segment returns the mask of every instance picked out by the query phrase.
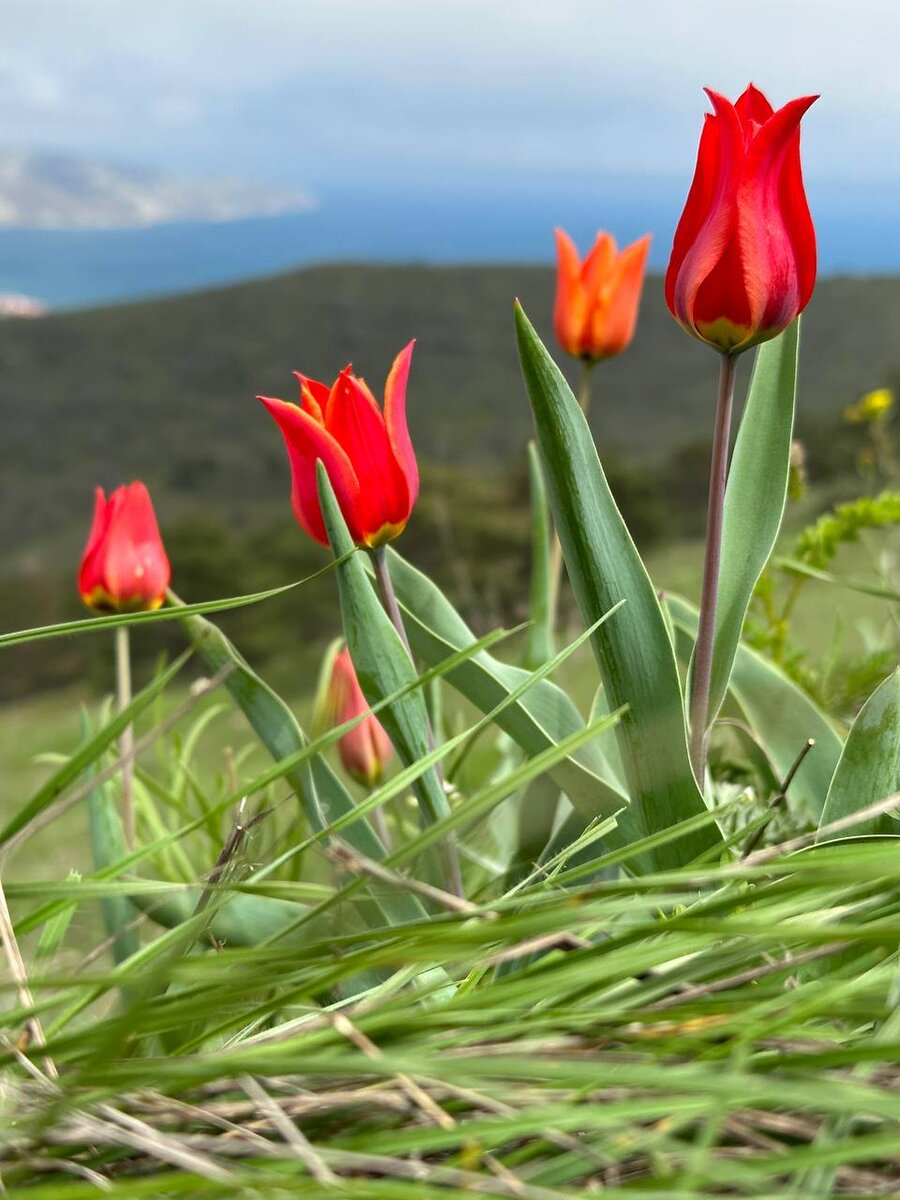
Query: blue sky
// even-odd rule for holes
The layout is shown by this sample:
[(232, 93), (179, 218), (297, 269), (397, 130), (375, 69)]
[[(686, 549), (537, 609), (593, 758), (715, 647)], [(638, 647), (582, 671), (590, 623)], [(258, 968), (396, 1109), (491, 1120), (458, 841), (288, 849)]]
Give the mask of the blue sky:
[(895, 204), (900, 186), (900, 75), (896, 68), (900, 7), (894, 0), (757, 0), (750, 6), (704, 0), (610, 2), (606, 0), (233, 0), (157, 0), (149, 5), (107, 0), (4, 0), (0, 71), (0, 146), (50, 148), (128, 160), (193, 172), (237, 175), (318, 189), (398, 183), (423, 189), (546, 185), (549, 177), (575, 186), (598, 176), (689, 179), (707, 83), (734, 95), (752, 77), (777, 102), (813, 90), (823, 95), (805, 122), (805, 161), (809, 178), (868, 192), (872, 203)]

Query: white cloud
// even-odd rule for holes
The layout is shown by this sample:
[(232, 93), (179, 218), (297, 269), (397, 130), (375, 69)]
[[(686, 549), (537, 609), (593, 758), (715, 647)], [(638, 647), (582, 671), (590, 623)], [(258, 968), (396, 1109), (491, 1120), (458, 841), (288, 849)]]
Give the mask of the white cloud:
[(900, 182), (900, 79), (893, 60), (900, 41), (900, 6), (892, 0), (857, 0), (851, 11), (838, 0), (758, 0), (742, 9), (718, 0), (552, 0), (263, 0), (158, 0), (152, 5), (123, 4), (117, 0), (4, 0), (4, 50), (0, 58), (0, 144), (52, 146), (203, 170), (247, 171), (292, 183), (390, 171), (405, 177), (465, 177), (465, 172), (592, 172), (689, 174), (704, 104), (703, 83), (736, 94), (751, 77), (778, 102), (808, 90), (823, 94), (805, 122), (805, 158), (810, 177)]

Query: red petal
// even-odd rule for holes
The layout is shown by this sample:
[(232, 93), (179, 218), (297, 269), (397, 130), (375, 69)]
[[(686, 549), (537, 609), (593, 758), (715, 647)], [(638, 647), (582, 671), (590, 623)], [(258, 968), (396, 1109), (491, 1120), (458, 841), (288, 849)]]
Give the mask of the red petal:
[(798, 282), (798, 312), (802, 312), (811, 298), (817, 274), (817, 251), (815, 230), (805, 192), (802, 175), (800, 151), (800, 133), (798, 129), (788, 144), (782, 168), (779, 190), (779, 201), (786, 231), (793, 248)]
[[(736, 232), (737, 193), (744, 154), (742, 129), (735, 108), (724, 96), (706, 89), (715, 110), (715, 117), (706, 123), (702, 137), (695, 186), (701, 173), (701, 156), (704, 151), (704, 136), (707, 140), (706, 154), (710, 153), (713, 135), (706, 132), (714, 128), (716, 152), (714, 167), (711, 159), (703, 165), (703, 198), (707, 200), (706, 213), (702, 215), (698, 203), (692, 208), (693, 186), (676, 238), (677, 245), (690, 209), (690, 218), (681, 240), (684, 256), (674, 273), (670, 263), (671, 282), (671, 309), (678, 319), (695, 331), (699, 315), (694, 312), (699, 291), (725, 254)], [(718, 309), (717, 315), (734, 319), (745, 305), (735, 291), (741, 277), (730, 270), (724, 279), (716, 282), (714, 290), (718, 295), (724, 283), (726, 294), (722, 298), (729, 308)], [(667, 275), (667, 299), (670, 282)], [(685, 236), (693, 230), (693, 238)]]
[[(784, 328), (800, 311), (800, 284), (797, 258), (781, 202), (781, 183), (785, 165), (793, 143), (796, 166), (799, 171), (799, 122), (816, 97), (806, 97), (788, 102), (762, 127), (749, 147), (739, 199), (739, 241), (751, 311), (751, 326), (759, 331)], [(803, 199), (803, 210), (798, 213), (799, 221), (791, 221), (807, 252), (811, 222)], [(804, 274), (804, 284), (811, 288), (808, 264)]]
[(359, 508), (362, 534), (366, 537), (376, 534), (386, 526), (405, 521), (409, 513), (409, 494), (405, 477), (394, 457), (385, 424), (385, 419), (369, 389), (345, 369), (341, 374), (331, 391), (326, 411), (326, 428), (349, 458), (359, 483)]
[(404, 479), (406, 487), (406, 500), (402, 511), (398, 512), (395, 523), (406, 522), (417, 500), (419, 491), (419, 479), (417, 461), (408, 430), (406, 414), (406, 392), (415, 340), (414, 338), (396, 357), (389, 373), (385, 387), (384, 410), (384, 423), (395, 462)]
[(371, 712), (361, 689), (348, 651), (344, 649), (336, 657), (333, 668), (332, 683), (336, 708), (336, 724), (342, 724), (368, 713), (361, 722), (339, 739), (339, 750), (341, 760), (347, 772), (371, 786), (381, 777), (393, 754), (393, 748), (381, 724)]
[(322, 460), (352, 538), (357, 544), (363, 540), (364, 526), (361, 520), (359, 482), (348, 456), (334, 438), (308, 413), (296, 406), (280, 400), (259, 396), (260, 400), (278, 425), (286, 445), (292, 472), (292, 506), (297, 521), (310, 536), (327, 547), (328, 540), (319, 504), (316, 475), (316, 462)]
[(142, 482), (134, 482), (130, 486), (117, 488), (109, 500), (108, 526), (98, 556), (102, 561), (102, 578), (99, 584), (113, 600), (124, 606), (138, 605), (155, 608), (161, 602), (170, 579), (170, 568), (162, 542), (149, 493)]
[(735, 109), (745, 129), (753, 123), (759, 127), (770, 119), (774, 111), (766, 96), (751, 82), (735, 103)]
[(704, 119), (698, 150), (695, 172), (682, 215), (677, 226), (665, 280), (665, 297), (669, 309), (678, 320), (686, 321), (675, 308), (675, 287), (682, 265), (709, 214), (715, 193), (719, 170), (719, 132), (715, 117), (707, 113)]
[(302, 405), (320, 424), (324, 424), (324, 409), (327, 403), (330, 390), (327, 385), (305, 376), (299, 372), (293, 372), (300, 385)]
[(79, 592), (84, 599), (102, 585), (99, 568), (97, 551), (105, 535), (109, 519), (109, 508), (103, 488), (97, 487), (95, 491), (95, 501), (92, 525), (82, 558), (78, 581)]

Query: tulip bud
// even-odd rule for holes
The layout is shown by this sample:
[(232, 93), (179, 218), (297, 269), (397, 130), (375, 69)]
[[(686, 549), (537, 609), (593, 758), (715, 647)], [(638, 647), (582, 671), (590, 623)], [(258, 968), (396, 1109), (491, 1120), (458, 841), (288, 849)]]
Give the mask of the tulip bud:
[(631, 341), (635, 328), (650, 240), (648, 234), (618, 253), (614, 238), (606, 233), (598, 233), (593, 247), (582, 263), (572, 239), (560, 228), (555, 231), (558, 263), (554, 326), (557, 339), (564, 351), (575, 357), (595, 361), (619, 354)]
[(119, 613), (154, 610), (163, 603), (170, 578), (170, 566), (160, 535), (149, 493), (142, 482), (116, 488), (107, 499), (102, 488), (96, 488), (93, 524), (83, 556), (78, 579), (79, 592), (85, 604), (97, 613)]
[(360, 783), (371, 788), (379, 783), (393, 756), (393, 747), (380, 722), (371, 712), (359, 685), (355, 670), (348, 650), (343, 648), (333, 655), (330, 665), (326, 664), (327, 676), (317, 704), (318, 711), (314, 721), (314, 727), (334, 727), (366, 714), (353, 728), (341, 736), (338, 742), (339, 755), (345, 770)]
[(751, 84), (735, 104), (707, 88), (714, 112), (705, 117), (694, 179), (676, 231), (665, 283), (666, 302), (674, 317), (689, 333), (726, 354), (735, 354), (778, 335), (804, 310), (812, 294), (816, 275), (816, 239), (802, 181), (799, 124), (817, 96), (794, 99), (775, 112), (766, 97)]
[(292, 474), (292, 507), (298, 523), (312, 538), (327, 546), (328, 540), (318, 498), (316, 462), (322, 460), (352, 538), (358, 546), (378, 547), (396, 538), (406, 526), (418, 495), (418, 470), (406, 423), (405, 396), (414, 342), (410, 343), (396, 358), (386, 382), (383, 411), (362, 378), (353, 375), (348, 365), (331, 388), (299, 374), (301, 406), (262, 396), (258, 397), (280, 428), (288, 453)]

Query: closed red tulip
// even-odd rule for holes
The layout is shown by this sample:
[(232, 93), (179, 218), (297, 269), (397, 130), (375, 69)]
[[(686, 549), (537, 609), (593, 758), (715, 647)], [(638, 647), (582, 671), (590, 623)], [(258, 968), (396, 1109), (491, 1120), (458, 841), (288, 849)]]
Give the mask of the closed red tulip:
[(97, 613), (116, 613), (154, 610), (162, 604), (170, 579), (170, 566), (161, 538), (149, 493), (142, 482), (116, 488), (107, 499), (102, 488), (96, 488), (94, 519), (82, 560), (78, 581), (79, 591), (85, 604)]
[(816, 237), (804, 190), (800, 153), (800, 121), (817, 96), (793, 99), (776, 112), (763, 94), (751, 84), (734, 104), (716, 92), (706, 89), (714, 111), (705, 117), (694, 179), (676, 232), (665, 283), (666, 301), (674, 317), (687, 331), (725, 354), (734, 354), (778, 335), (804, 310), (812, 294), (816, 275)]
[(418, 469), (406, 423), (405, 398), (414, 342), (409, 343), (396, 357), (386, 383), (382, 410), (363, 379), (355, 376), (349, 366), (343, 370), (331, 388), (295, 372), (300, 385), (301, 405), (259, 396), (280, 429), (288, 452), (292, 474), (292, 506), (297, 521), (310, 536), (325, 545), (329, 544), (318, 500), (316, 461), (322, 460), (354, 543), (361, 546), (378, 547), (396, 538), (406, 526), (418, 496)]
[(613, 237), (602, 231), (582, 263), (573, 240), (562, 229), (556, 229), (557, 267), (557, 286), (554, 316), (556, 338), (565, 352), (591, 362), (617, 355), (628, 346), (634, 334), (651, 236), (645, 236), (619, 252)]
[(371, 712), (360, 687), (348, 649), (344, 648), (335, 655), (325, 693), (324, 709), (329, 724), (337, 726), (366, 714), (361, 721), (339, 739), (338, 750), (344, 769), (359, 782), (369, 787), (378, 785), (393, 756), (393, 747), (382, 725)]

